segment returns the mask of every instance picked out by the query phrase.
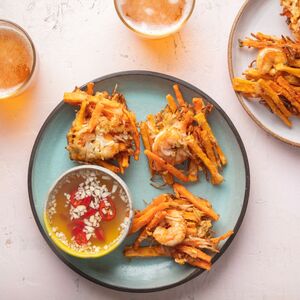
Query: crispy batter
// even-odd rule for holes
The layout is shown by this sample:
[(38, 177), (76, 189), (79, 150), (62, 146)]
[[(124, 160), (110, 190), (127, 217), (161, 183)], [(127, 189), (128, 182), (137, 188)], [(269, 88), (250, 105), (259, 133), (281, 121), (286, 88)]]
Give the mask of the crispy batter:
[[(142, 229), (132, 246), (125, 248), (124, 255), (128, 257), (149, 257), (168, 256), (173, 258), (176, 263), (181, 264), (187, 264), (208, 270), (211, 268), (212, 255), (207, 250), (214, 253), (219, 252), (218, 244), (232, 235), (234, 231), (230, 231), (219, 237), (213, 237), (212, 221), (216, 221), (219, 217), (212, 209), (209, 202), (192, 194), (180, 184), (175, 183), (173, 186), (175, 195), (163, 194), (157, 197), (142, 211), (136, 213), (133, 222), (133, 228), (130, 233), (134, 232), (138, 229)], [(140, 246), (143, 241), (145, 246)]]
[(134, 114), (127, 109), (125, 98), (121, 94), (114, 92), (111, 96), (106, 92), (97, 92), (94, 96), (94, 83), (88, 83), (86, 92), (76, 88), (73, 92), (64, 94), (64, 101), (72, 105), (81, 106), (67, 135), (67, 139), (68, 143), (67, 148), (71, 159), (81, 162), (98, 164), (115, 172), (123, 172), (129, 165), (129, 161), (131, 156), (138, 160), (140, 149), (139, 135)]
[(297, 39), (299, 39), (300, 37), (300, 5), (298, 0), (281, 0), (280, 2), (283, 9), (282, 15), (286, 17), (287, 18), (287, 22), (289, 25), (289, 27), (294, 34)]
[(188, 180), (192, 182), (196, 182), (198, 179), (198, 166), (196, 160), (192, 159), (190, 161), (189, 159), (188, 172)]

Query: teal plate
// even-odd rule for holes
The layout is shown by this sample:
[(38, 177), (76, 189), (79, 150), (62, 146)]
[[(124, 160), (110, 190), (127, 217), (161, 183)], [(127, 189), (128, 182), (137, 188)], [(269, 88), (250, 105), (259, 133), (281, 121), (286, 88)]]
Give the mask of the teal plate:
[[(204, 271), (187, 265), (181, 266), (166, 258), (140, 259), (128, 259), (122, 256), (123, 247), (131, 243), (132, 238), (127, 238), (120, 247), (105, 257), (96, 259), (81, 259), (67, 255), (56, 247), (48, 236), (43, 221), (43, 210), (47, 193), (52, 184), (63, 172), (77, 164), (70, 161), (66, 149), (66, 134), (70, 127), (75, 115), (75, 108), (61, 102), (48, 117), (41, 129), (35, 142), (31, 155), (28, 174), (28, 185), (30, 202), (36, 222), (43, 236), (56, 255), (73, 270), (89, 280), (106, 287), (129, 292), (149, 292), (171, 288), (192, 279)], [(130, 71), (113, 74), (94, 80), (96, 91), (107, 90), (111, 92), (118, 83), (118, 90), (125, 95), (129, 108), (135, 112), (139, 121), (144, 120), (147, 114), (159, 112), (166, 104), (165, 96), (172, 91), (172, 84), (178, 83), (185, 98), (202, 97), (208, 102), (213, 104), (215, 108), (209, 117), (209, 121), (216, 136), (228, 159), (228, 165), (224, 168), (223, 173), (225, 180), (221, 186), (213, 186), (202, 176), (200, 182), (187, 185), (192, 192), (210, 200), (214, 208), (221, 216), (220, 220), (213, 226), (218, 236), (234, 228), (235, 234), (222, 244), (220, 253), (216, 254), (213, 259), (213, 263), (221, 256), (231, 243), (241, 224), (246, 210), (249, 195), (250, 177), (247, 156), (241, 138), (229, 118), (217, 103), (199, 89), (179, 79), (162, 74), (144, 71)], [(145, 207), (145, 201), (149, 202), (153, 198), (163, 192), (150, 185), (150, 177), (145, 156), (142, 154), (139, 161), (132, 161), (123, 178), (131, 190), (134, 207), (139, 210)], [(164, 192), (170, 192), (171, 188), (165, 188)]]

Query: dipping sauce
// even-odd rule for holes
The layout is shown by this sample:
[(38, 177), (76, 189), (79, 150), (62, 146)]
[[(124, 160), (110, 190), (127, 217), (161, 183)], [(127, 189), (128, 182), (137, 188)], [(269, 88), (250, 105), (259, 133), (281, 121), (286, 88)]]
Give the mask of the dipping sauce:
[(15, 93), (19, 89), (28, 81), (31, 75), (34, 63), (33, 60), (34, 55), (32, 46), (27, 38), (25, 33), (22, 32), (20, 28), (16, 27), (12, 24), (8, 23), (4, 23), (4, 21), (0, 21), (0, 98), (3, 98)]
[(69, 248), (78, 252), (94, 254), (113, 248), (124, 234), (124, 230), (128, 228), (130, 212), (128, 198), (122, 186), (110, 176), (91, 170), (84, 169), (79, 171), (71, 173), (65, 176), (58, 183), (52, 192), (46, 206), (46, 217), (51, 229), (50, 235), (54, 233), (60, 241)]
[(121, 17), (128, 25), (139, 33), (155, 36), (164, 36), (169, 34), (178, 30), (184, 22), (189, 17), (194, 5), (194, 1), (190, 0), (115, 0), (116, 7)]

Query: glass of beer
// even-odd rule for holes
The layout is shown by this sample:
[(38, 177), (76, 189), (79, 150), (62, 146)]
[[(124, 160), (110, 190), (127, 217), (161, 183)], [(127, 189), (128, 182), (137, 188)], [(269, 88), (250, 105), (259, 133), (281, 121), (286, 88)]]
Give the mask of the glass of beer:
[(12, 22), (0, 19), (0, 99), (8, 98), (19, 94), (26, 89), (29, 85), (31, 83), (36, 66), (36, 53), (34, 45), (28, 34), (18, 25)]
[(192, 14), (195, 4), (195, 0), (114, 0), (116, 10), (122, 22), (131, 30), (141, 36), (149, 38), (162, 38), (172, 34), (179, 30), (186, 22)]

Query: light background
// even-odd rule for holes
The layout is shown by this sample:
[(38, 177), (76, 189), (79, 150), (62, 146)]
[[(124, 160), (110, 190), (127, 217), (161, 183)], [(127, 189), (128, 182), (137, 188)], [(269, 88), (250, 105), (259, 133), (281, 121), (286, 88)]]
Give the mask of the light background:
[[(35, 87), (16, 99), (0, 102), (0, 272), (0, 299), (142, 299), (147, 300), (178, 299), (300, 299), (300, 258), (299, 254), (300, 240), (300, 222), (299, 213), (300, 189), (299, 185), (300, 149), (294, 148), (276, 140), (258, 128), (243, 110), (231, 88), (227, 67), (227, 43), (231, 25), (243, 0), (198, 0), (193, 16), (181, 32), (171, 37), (157, 41), (142, 40), (134, 35), (122, 25), (115, 12), (112, 0), (54, 0), (34, 1), (0, 0), (0, 18), (9, 19), (23, 26), (30, 34), (37, 48), (39, 57), (39, 70)], [(240, 231), (229, 249), (214, 266), (213, 270), (180, 287), (154, 294), (142, 295), (116, 292), (98, 286), (80, 277), (61, 262), (46, 244), (33, 220), (27, 193), (27, 169), (31, 150), (37, 134), (44, 120), (61, 99), (63, 92), (97, 77), (110, 73), (132, 69), (142, 69), (166, 73), (190, 82), (206, 92), (220, 104), (235, 124), (246, 146), (251, 170), (251, 192), (247, 214)]]

